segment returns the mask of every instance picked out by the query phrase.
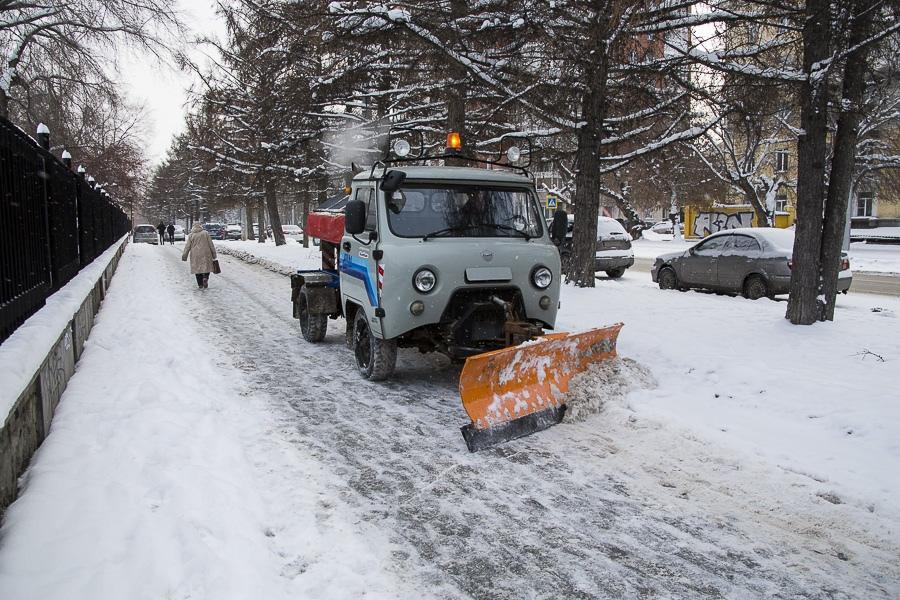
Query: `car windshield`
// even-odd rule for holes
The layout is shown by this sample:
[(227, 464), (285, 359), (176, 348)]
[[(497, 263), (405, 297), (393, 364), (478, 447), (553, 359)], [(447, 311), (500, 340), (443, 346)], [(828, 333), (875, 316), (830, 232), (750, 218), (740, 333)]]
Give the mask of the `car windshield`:
[(542, 236), (541, 217), (536, 207), (532, 193), (529, 189), (473, 185), (410, 185), (393, 192), (387, 199), (387, 212), (390, 229), (396, 235), (403, 237), (513, 237), (531, 238)]
[(135, 233), (157, 233), (156, 229), (150, 225), (140, 225), (135, 228)]

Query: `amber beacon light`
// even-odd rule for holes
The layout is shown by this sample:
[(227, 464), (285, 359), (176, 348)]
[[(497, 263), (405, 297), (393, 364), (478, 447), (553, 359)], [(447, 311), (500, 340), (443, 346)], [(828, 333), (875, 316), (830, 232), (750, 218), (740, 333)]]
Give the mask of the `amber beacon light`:
[(461, 150), (461, 137), (459, 132), (449, 132), (447, 138), (447, 150)]

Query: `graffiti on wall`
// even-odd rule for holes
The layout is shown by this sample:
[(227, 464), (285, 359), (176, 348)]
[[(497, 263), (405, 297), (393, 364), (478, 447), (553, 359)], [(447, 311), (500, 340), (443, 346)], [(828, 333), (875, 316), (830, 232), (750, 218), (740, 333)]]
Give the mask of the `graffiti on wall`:
[(725, 213), (723, 212), (701, 212), (696, 215), (692, 227), (692, 235), (695, 237), (703, 237), (722, 230), (747, 227), (752, 227), (753, 213), (751, 210), (746, 212)]

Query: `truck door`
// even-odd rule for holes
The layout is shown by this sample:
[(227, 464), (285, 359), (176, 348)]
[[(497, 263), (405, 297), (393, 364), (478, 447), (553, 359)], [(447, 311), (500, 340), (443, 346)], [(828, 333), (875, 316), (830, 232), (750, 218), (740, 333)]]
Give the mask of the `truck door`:
[(342, 292), (348, 297), (363, 306), (372, 326), (380, 330), (372, 320), (375, 316), (375, 309), (380, 307), (377, 264), (375, 253), (378, 245), (377, 236), (377, 209), (375, 189), (371, 186), (362, 186), (356, 189), (354, 198), (363, 201), (367, 207), (366, 231), (354, 237), (345, 233), (341, 245), (340, 264)]

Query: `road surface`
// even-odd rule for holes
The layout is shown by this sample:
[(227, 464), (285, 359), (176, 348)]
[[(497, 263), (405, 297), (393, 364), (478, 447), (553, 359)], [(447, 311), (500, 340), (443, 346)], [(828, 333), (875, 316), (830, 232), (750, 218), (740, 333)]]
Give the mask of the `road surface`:
[[(283, 431), (301, 451), (317, 459), (342, 482), (327, 495), (348, 505), (391, 536), (397, 570), (427, 589), (432, 598), (488, 598), (773, 597), (777, 598), (890, 597), (900, 574), (893, 551), (841, 524), (824, 526), (813, 510), (801, 476), (774, 477), (674, 432), (628, 417), (558, 426), (535, 436), (472, 455), (466, 451), (458, 428), (466, 422), (456, 388), (459, 370), (441, 357), (401, 349), (395, 380), (380, 385), (360, 379), (344, 342), (343, 320), (330, 321), (327, 339), (317, 346), (303, 342), (291, 313), (289, 279), (222, 254), (223, 270), (204, 294), (182, 292), (213, 343), (223, 348), (256, 389), (270, 397)], [(170, 251), (170, 281), (186, 280), (178, 247)], [(328, 503), (315, 508), (318, 518), (327, 523)]]
[[(864, 273), (854, 272), (850, 293), (858, 293), (877, 294), (893, 296), (900, 296), (900, 276), (894, 275), (884, 275), (869, 273)], [(644, 258), (635, 258), (635, 263), (631, 269), (638, 272), (644, 272), (648, 273), (648, 278), (654, 259)]]

